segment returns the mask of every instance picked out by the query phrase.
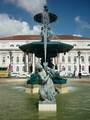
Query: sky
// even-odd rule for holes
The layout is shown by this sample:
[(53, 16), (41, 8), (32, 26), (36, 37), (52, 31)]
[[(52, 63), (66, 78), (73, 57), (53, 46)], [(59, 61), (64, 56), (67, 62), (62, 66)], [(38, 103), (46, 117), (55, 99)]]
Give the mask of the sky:
[(33, 18), (35, 14), (39, 13), (43, 11), (43, 6), (47, 4), (48, 6), (49, 11), (57, 15), (58, 17), (57, 21), (49, 25), (51, 28), (53, 34), (57, 34), (62, 35), (60, 34), (67, 35), (76, 35), (84, 37), (89, 37), (90, 39), (90, 0), (0, 0), (0, 36), (11, 35), (16, 35), (20, 34), (24, 35), (33, 34), (40, 34), (40, 28), (41, 24), (36, 23)]

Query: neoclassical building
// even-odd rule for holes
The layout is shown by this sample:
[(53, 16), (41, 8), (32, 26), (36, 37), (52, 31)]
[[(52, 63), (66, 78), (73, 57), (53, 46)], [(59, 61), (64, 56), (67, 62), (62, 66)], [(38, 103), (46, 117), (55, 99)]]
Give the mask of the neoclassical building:
[[(85, 74), (90, 75), (90, 38), (85, 38), (76, 36), (66, 35), (54, 35), (56, 36), (52, 36), (49, 38), (53, 41), (59, 41), (61, 42), (70, 44), (74, 46), (74, 48), (70, 51), (67, 53), (63, 53), (57, 54), (57, 56), (56, 58), (52, 58), (53, 62), (54, 65), (57, 66), (58, 71), (66, 75), (70, 74), (70, 73), (78, 75), (79, 71), (80, 72), (84, 75)], [(19, 46), (25, 44), (30, 43), (35, 41), (39, 41), (41, 39), (39, 35), (15, 35), (17, 36), (0, 37), (0, 67), (7, 67), (12, 72), (17, 72), (21, 74), (24, 73), (28, 73), (35, 70), (35, 64), (38, 62), (40, 62), (40, 58), (36, 58), (34, 54), (27, 54), (22, 52), (19, 48)], [(32, 71), (31, 69), (32, 67)]]

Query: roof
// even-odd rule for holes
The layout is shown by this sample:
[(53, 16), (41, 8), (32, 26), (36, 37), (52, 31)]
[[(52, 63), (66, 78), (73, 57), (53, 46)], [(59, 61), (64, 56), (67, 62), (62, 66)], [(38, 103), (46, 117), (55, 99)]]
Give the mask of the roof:
[[(40, 35), (17, 35), (13, 36), (1, 37), (0, 36), (0, 40), (40, 40), (41, 39)], [(53, 35), (48, 38), (51, 39), (58, 40), (56, 39), (65, 40), (90, 40), (90, 38), (81, 37), (70, 35)]]
[(0, 40), (36, 40), (34, 39), (39, 40), (40, 38), (40, 36), (38, 35), (17, 35), (13, 36), (1, 37)]

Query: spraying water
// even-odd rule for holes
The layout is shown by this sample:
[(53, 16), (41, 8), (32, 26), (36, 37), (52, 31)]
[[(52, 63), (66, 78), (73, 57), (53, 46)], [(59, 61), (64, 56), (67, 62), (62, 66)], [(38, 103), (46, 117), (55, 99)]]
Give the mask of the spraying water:
[(47, 58), (46, 59), (47, 55), (47, 46), (48, 32), (48, 27), (49, 21), (48, 10), (46, 6), (44, 7), (43, 18), (43, 29), (44, 33), (43, 31), (44, 41), (44, 61), (46, 64), (46, 60)]

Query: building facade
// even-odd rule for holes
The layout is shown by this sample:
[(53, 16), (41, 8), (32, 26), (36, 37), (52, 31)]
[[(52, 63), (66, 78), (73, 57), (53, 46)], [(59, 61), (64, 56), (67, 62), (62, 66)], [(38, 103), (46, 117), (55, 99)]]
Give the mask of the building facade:
[[(53, 41), (59, 41), (61, 42), (70, 44), (74, 46), (74, 48), (70, 51), (66, 53), (62, 53), (58, 54), (56, 58), (52, 58), (53, 60), (53, 64), (58, 67), (57, 68), (60, 73), (64, 75), (75, 74), (77, 76), (80, 71), (82, 74), (83, 75), (90, 75), (90, 38), (84, 38), (75, 36), (65, 35), (56, 35), (49, 38)], [(19, 49), (19, 46), (25, 44), (30, 43), (35, 41), (39, 41), (41, 39), (40, 36), (36, 35), (16, 35), (18, 36), (2, 37), (0, 39), (0, 67), (6, 67), (12, 72), (18, 72), (19, 74), (28, 73), (35, 70), (35, 64), (38, 62), (40, 62), (40, 58), (36, 58), (34, 54), (30, 54), (24, 53)]]

